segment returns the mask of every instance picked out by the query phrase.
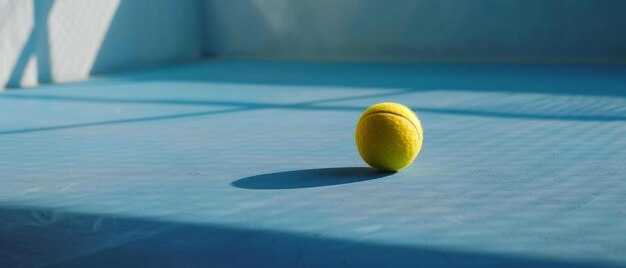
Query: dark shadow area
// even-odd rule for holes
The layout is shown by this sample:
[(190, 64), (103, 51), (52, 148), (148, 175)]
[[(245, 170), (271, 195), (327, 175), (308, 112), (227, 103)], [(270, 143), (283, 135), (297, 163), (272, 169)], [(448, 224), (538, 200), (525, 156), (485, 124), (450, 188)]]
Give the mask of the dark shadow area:
[(111, 74), (192, 61), (202, 58), (202, 25), (200, 21), (201, 1), (193, 0), (167, 1), (137, 0), (133, 1), (120, 1), (109, 24), (105, 35), (101, 42), (96, 56), (89, 72), (90, 75)]
[(490, 63), (399, 63), (309, 62), (287, 61), (226, 61), (222, 60), (212, 61), (208, 60), (194, 64), (125, 74), (126, 77), (138, 80), (161, 81), (185, 81), (282, 85), (321, 86), (337, 86), (342, 87), (388, 89), (407, 88), (416, 91), (439, 89), (449, 89), (465, 91), (523, 93), (547, 93), (551, 94), (605, 96), (626, 96), (626, 65), (610, 64), (540, 64)]
[(37, 81), (40, 83), (46, 83), (51, 82), (51, 72), (48, 30), (48, 20), (49, 14), (54, 4), (54, 0), (33, 0), (34, 20), (34, 26), (13, 68), (5, 87), (9, 88), (14, 87), (19, 87), (27, 67), (29, 60), (34, 57), (37, 63)]
[(233, 182), (232, 185), (239, 188), (252, 189), (286, 189), (305, 188), (327, 186), (353, 183), (376, 179), (388, 176), (394, 174), (393, 172), (380, 172), (371, 168), (363, 167), (343, 167), (341, 168), (327, 168), (300, 170), (289, 171), (265, 174), (248, 177)]
[[(215, 111), (207, 111), (159, 116), (123, 119), (75, 124), (60, 125), (34, 128), (18, 129), (0, 131), (0, 135), (5, 135), (56, 130), (130, 123), (152, 121), (169, 120), (181, 118), (204, 116), (226, 113), (236, 112), (253, 111), (263, 109), (270, 109), (334, 111), (363, 111), (368, 107), (362, 106), (347, 106), (327, 105), (319, 106), (313, 105), (326, 102), (323, 100), (292, 104), (276, 104), (241, 102), (223, 101), (173, 100), (130, 100), (126, 99), (71, 97), (43, 95), (13, 95), (3, 94), (0, 98), (4, 97), (16, 99), (29, 99), (49, 101), (60, 101), (83, 102), (151, 104), (180, 105), (223, 106), (236, 107), (231, 109)], [(594, 116), (576, 115), (522, 114), (501, 112), (472, 110), (417, 107), (409, 107), (415, 111), (439, 114), (466, 116), (473, 116), (512, 119), (549, 120), (574, 121), (626, 121), (626, 116), (611, 116), (593, 115)], [(356, 99), (361, 98), (365, 97), (356, 97)]]
[[(324, 106), (317, 108), (311, 105), (349, 100), (353, 100), (396, 96), (410, 93), (410, 90), (396, 90), (396, 91), (374, 94), (361, 95), (346, 97), (322, 99), (304, 102), (300, 102), (291, 104), (269, 103), (234, 101), (222, 101), (195, 99), (172, 99), (174, 98), (160, 99), (150, 98), (150, 96), (140, 96), (137, 98), (118, 98), (96, 97), (82, 96), (74, 95), (70, 96), (66, 95), (54, 95), (38, 92), (38, 94), (23, 94), (17, 93), (0, 95), (0, 98), (23, 99), (29, 100), (56, 101), (86, 103), (102, 103), (125, 104), (147, 104), (170, 105), (212, 106), (236, 106), (259, 109), (268, 108), (292, 108), (294, 109), (310, 107), (314, 109), (324, 110)], [(333, 110), (339, 106), (334, 106)], [(345, 110), (352, 110), (350, 108)]]
[[(38, 94), (27, 94), (23, 92), (14, 92), (1, 95), (0, 98), (33, 100), (57, 102), (101, 103), (124, 104), (167, 105), (216, 106), (234, 107), (225, 112), (253, 111), (263, 109), (303, 110), (308, 111), (353, 111), (360, 112), (365, 110), (367, 106), (332, 105), (326, 104), (340, 101), (398, 96), (408, 94), (413, 91), (404, 89), (382, 93), (361, 95), (345, 97), (321, 99), (304, 102), (282, 104), (278, 103), (268, 103), (233, 101), (200, 100), (184, 99), (157, 99), (146, 97), (140, 97), (131, 99), (125, 98), (116, 98), (81, 96), (75, 95), (70, 96), (64, 95)], [(503, 118), (514, 119), (547, 120), (576, 121), (626, 121), (626, 116), (614, 115), (565, 115), (543, 114), (530, 114), (511, 113), (496, 111), (487, 111), (464, 109), (419, 107), (412, 106), (414, 111), (438, 114)], [(36, 128), (0, 131), (0, 135), (4, 135), (31, 132), (45, 131), (62, 129), (106, 125), (135, 122), (164, 120), (224, 113), (224, 111), (211, 111), (207, 112), (188, 113), (149, 117), (106, 121)]]
[(19, 129), (3, 131), (0, 131), (0, 135), (6, 135), (36, 132), (57, 130), (78, 128), (109, 125), (124, 124), (142, 122), (166, 120), (212, 115), (213, 114), (218, 114), (236, 112), (245, 110), (249, 110), (246, 108), (233, 108), (235, 109), (219, 110), (205, 111), (190, 113), (174, 114), (159, 116), (135, 118), (124, 119), (104, 121), (87, 123), (73, 124), (62, 125), (43, 127), (35, 128)]
[(327, 237), (325, 233), (290, 233), (275, 229), (249, 229), (209, 224), (174, 223), (162, 220), (123, 217), (111, 215), (75, 213), (43, 208), (0, 208), (0, 262), (0, 267), (31, 267), (35, 266), (70, 267), (620, 267), (619, 263), (598, 262), (549, 259), (530, 255), (508, 255), (485, 252), (479, 248), (473, 251), (465, 251), (428, 246), (428, 241), (414, 241), (421, 246), (384, 244), (365, 239), (357, 241)]

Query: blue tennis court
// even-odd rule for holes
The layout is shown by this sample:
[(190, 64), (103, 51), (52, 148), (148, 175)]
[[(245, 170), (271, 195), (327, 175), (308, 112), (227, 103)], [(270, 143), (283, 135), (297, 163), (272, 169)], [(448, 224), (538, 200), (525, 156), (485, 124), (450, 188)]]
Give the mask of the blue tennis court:
[[(251, 61), (206, 61), (206, 62), (99, 78), (84, 82), (47, 86), (24, 91), (10, 91), (0, 95), (2, 168), (1, 211), (2, 266), (43, 266), (53, 264), (65, 267), (160, 266), (378, 266), (609, 267), (626, 265), (626, 188), (624, 182), (626, 151), (626, 70), (622, 66), (475, 64), (339, 64)], [(354, 146), (354, 127), (363, 109), (378, 101), (399, 101), (417, 111), (424, 128), (424, 148), (413, 165), (397, 173), (377, 173), (364, 165)]]
[[(626, 22), (624, 1), (479, 0), (467, 1), (434, 0), (396, 1), (363, 0), (341, 1), (313, 0), (176, 0), (29, 0), (0, 2), (0, 267), (551, 267), (626, 267)], [(363, 161), (354, 140), (359, 119), (367, 108), (380, 102), (398, 102), (418, 114), (424, 133), (406, 115), (399, 115), (424, 142), (414, 163), (398, 172), (378, 172)], [(397, 139), (380, 138), (374, 128), (371, 136), (404, 150)], [(394, 158), (373, 149), (373, 155)]]

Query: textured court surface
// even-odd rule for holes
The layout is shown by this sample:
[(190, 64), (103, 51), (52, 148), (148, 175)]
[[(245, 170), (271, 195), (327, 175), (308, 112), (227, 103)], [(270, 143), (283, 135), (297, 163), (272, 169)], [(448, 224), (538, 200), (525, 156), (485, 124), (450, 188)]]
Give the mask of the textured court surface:
[[(626, 266), (626, 67), (597, 65), (343, 64), (208, 61), (203, 63), (91, 80), (79, 83), (10, 91), (0, 94), (0, 267), (23, 267), (52, 265), (76, 267), (110, 266), (279, 266), (302, 267), (339, 266), (468, 266), (527, 267)], [(377, 174), (364, 167), (353, 141), (353, 129), (363, 109), (380, 101), (399, 101), (418, 111), (426, 136), (421, 154), (412, 166), (396, 174)]]

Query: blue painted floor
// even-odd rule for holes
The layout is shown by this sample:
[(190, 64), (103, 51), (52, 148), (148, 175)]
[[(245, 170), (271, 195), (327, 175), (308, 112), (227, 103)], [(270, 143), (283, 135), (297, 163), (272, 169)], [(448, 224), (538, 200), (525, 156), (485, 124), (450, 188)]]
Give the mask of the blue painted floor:
[[(618, 65), (419, 64), (347, 64), (244, 61), (209, 61), (195, 64), (93, 79), (85, 82), (9, 91), (0, 95), (0, 267), (56, 266), (60, 267), (167, 266), (188, 267), (249, 266), (297, 267), (458, 266), (515, 267), (626, 267), (626, 67)], [(353, 141), (354, 126), (364, 108), (381, 101), (401, 102), (418, 111), (426, 135), (422, 151), (413, 165), (396, 174), (372, 172), (360, 159)]]

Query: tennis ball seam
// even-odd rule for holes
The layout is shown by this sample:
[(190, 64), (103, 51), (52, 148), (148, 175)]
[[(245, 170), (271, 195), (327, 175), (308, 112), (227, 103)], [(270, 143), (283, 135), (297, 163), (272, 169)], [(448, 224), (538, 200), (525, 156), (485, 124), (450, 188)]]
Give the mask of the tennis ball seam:
[(387, 111), (381, 111), (377, 112), (371, 113), (361, 118), (357, 124), (357, 125), (361, 123), (364, 119), (370, 116), (378, 114), (386, 114), (399, 117), (407, 121), (412, 125), (416, 132), (420, 140), (422, 139), (422, 135), (420, 132), (418, 127), (410, 120), (404, 116), (403, 115)]

